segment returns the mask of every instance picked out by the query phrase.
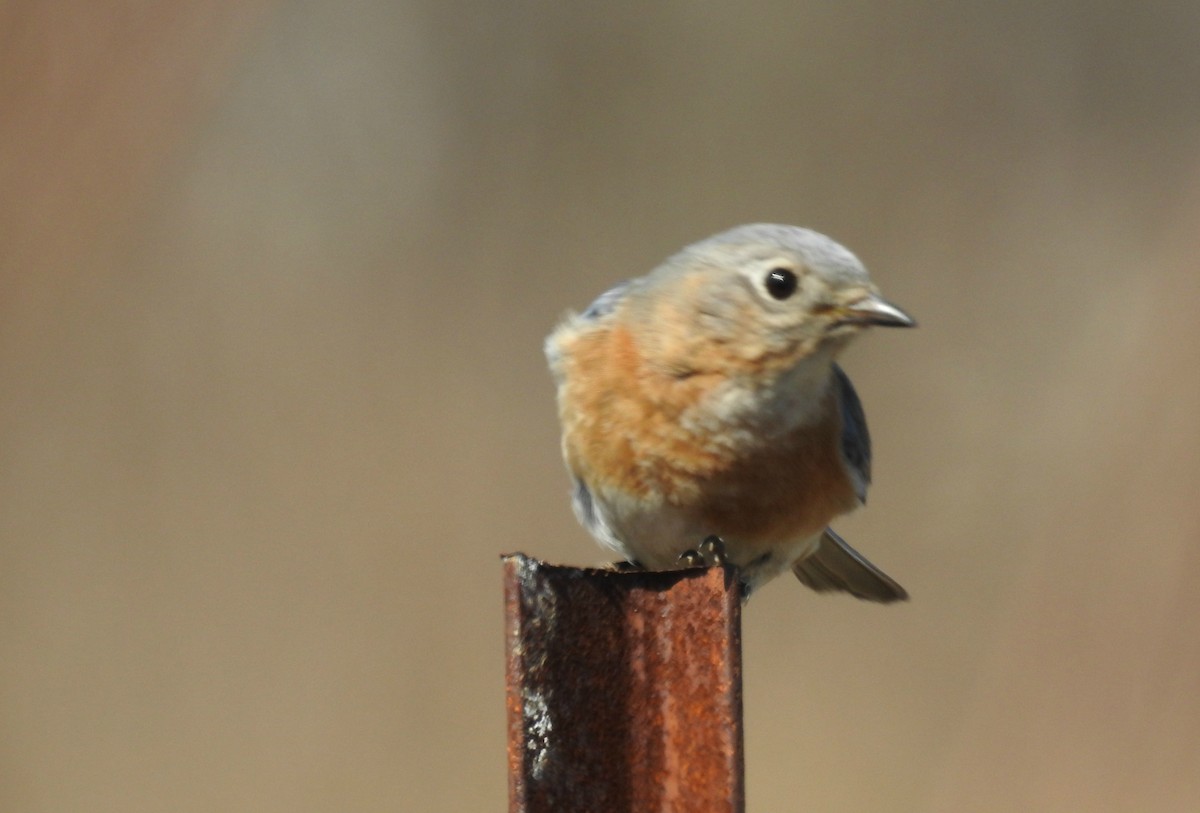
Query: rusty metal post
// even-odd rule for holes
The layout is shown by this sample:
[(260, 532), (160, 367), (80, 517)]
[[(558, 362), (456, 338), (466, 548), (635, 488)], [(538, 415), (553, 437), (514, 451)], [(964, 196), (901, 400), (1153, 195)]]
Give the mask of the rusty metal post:
[(739, 587), (731, 572), (720, 568), (659, 572), (622, 572), (551, 566), (520, 554), (504, 556), (507, 645), (507, 688), (510, 813), (744, 813), (744, 781)]

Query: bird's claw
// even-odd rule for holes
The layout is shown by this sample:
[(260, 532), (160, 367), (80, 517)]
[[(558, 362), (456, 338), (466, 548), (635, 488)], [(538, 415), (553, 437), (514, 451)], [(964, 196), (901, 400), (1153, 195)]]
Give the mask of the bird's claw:
[(696, 548), (684, 551), (677, 559), (684, 567), (722, 567), (727, 566), (729, 562), (723, 540), (719, 536), (711, 535), (702, 540)]

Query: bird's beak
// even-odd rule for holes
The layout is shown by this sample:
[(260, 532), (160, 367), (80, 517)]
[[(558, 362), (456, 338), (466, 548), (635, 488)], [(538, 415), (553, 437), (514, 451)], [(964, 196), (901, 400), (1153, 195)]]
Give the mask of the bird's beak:
[(892, 327), (915, 327), (917, 323), (913, 318), (896, 306), (873, 294), (870, 294), (843, 307), (839, 322), (844, 323)]

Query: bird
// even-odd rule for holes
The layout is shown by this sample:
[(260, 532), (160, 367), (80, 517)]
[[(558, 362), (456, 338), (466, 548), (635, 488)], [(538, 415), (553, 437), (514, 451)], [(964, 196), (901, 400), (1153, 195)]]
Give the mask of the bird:
[(683, 248), (646, 275), (616, 284), (580, 313), (568, 313), (546, 339), (544, 350), (556, 387), (563, 456), (573, 484), (572, 503), (577, 518), (596, 540), (635, 567), (663, 571), (704, 562), (735, 567), (745, 596), (788, 569), (815, 592), (846, 592), (862, 600), (885, 603), (908, 599), (907, 591), (830, 529), (831, 520), (864, 505), (871, 480), (871, 443), (862, 403), (836, 359), (853, 340), (870, 327), (914, 327), (915, 319), (880, 295), (859, 258), (831, 238), (806, 228), (757, 222), (736, 227)]

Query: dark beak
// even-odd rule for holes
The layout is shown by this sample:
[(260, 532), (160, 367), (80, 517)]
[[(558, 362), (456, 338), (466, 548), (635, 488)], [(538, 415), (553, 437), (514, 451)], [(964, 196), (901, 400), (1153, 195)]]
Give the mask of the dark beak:
[(841, 322), (855, 324), (891, 327), (915, 327), (917, 323), (913, 318), (896, 306), (875, 295), (869, 295), (844, 307)]

